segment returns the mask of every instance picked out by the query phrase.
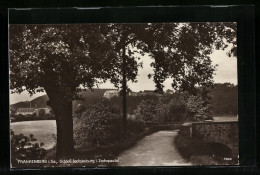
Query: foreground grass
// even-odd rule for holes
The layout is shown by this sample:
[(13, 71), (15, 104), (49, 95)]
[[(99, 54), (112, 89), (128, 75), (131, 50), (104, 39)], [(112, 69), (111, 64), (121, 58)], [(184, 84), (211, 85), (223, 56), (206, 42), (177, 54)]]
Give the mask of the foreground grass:
[[(232, 157), (232, 152), (229, 148), (222, 144), (218, 143), (205, 143), (199, 140), (192, 138), (188, 136), (179, 134), (175, 139), (174, 143), (179, 151), (183, 158), (190, 162), (194, 165), (237, 165), (238, 163), (238, 158), (233, 156)], [(225, 158), (230, 158), (231, 156), (232, 160)]]

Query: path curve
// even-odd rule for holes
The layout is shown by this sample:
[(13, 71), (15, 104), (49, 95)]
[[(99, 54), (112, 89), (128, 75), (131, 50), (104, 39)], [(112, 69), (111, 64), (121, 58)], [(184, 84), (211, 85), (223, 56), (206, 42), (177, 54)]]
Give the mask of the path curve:
[(123, 152), (119, 155), (119, 166), (188, 166), (192, 165), (192, 164), (183, 159), (177, 150), (177, 149), (174, 143), (174, 140), (177, 135), (178, 130), (173, 130), (175, 131), (160, 131), (152, 134), (145, 137), (141, 140), (133, 147)]

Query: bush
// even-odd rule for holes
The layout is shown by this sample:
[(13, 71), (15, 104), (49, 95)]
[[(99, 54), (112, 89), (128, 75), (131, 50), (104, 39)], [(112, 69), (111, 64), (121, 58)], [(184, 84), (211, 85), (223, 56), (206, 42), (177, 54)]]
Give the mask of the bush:
[(163, 97), (159, 99), (156, 108), (156, 118), (154, 118), (154, 121), (159, 122), (178, 122), (187, 120), (187, 107), (184, 99), (182, 96), (178, 95), (179, 96), (169, 96)]
[(158, 100), (152, 99), (144, 100), (138, 105), (136, 110), (135, 111), (135, 115), (137, 119), (142, 120), (148, 122), (178, 122), (183, 120), (187, 117), (185, 117), (187, 109), (184, 99), (181, 95), (172, 95), (168, 96), (164, 96), (157, 99)]
[(124, 128), (122, 118), (119, 111), (119, 107), (113, 104), (111, 104), (109, 100), (105, 98), (100, 98), (96, 103), (88, 107), (88, 110), (78, 117), (74, 117), (74, 138), (77, 145), (84, 145), (88, 143), (99, 145), (106, 145), (114, 143), (124, 138), (126, 138), (141, 132), (144, 128), (144, 123), (140, 121), (128, 120), (127, 119), (126, 128)]
[(78, 117), (74, 120), (75, 136), (76, 144), (83, 144), (86, 142), (90, 141), (91, 143), (102, 144), (106, 143), (108, 138), (111, 133), (109, 129), (110, 126), (115, 120), (120, 118), (118, 107), (110, 104), (108, 99), (102, 98), (99, 100), (94, 104), (89, 106), (87, 111), (84, 113), (79, 117)]
[(206, 89), (202, 89), (198, 94), (197, 96), (190, 96), (187, 98), (188, 116), (191, 120), (196, 121), (206, 120), (209, 119), (213, 119), (213, 115), (212, 110), (213, 112), (212, 102), (211, 104), (212, 98), (208, 95), (208, 91)]
[(31, 142), (37, 141), (31, 133), (30, 137), (24, 136), (23, 134), (17, 135), (15, 135), (13, 130), (11, 130), (11, 162), (13, 167), (17, 167), (18, 165), (18, 160), (37, 160), (41, 159), (46, 155), (47, 151), (43, 148), (41, 147), (45, 144), (41, 143), (33, 143)]
[(212, 119), (212, 109), (211, 100), (209, 96), (205, 92), (201, 91), (198, 95), (178, 94), (170, 95), (161, 97), (156, 100), (147, 99), (149, 100), (144, 100), (138, 105), (136, 111), (135, 109), (135, 114), (136, 118), (148, 122), (172, 122), (195, 121), (199, 121), (207, 119)]
[(142, 100), (140, 104), (138, 105), (136, 110), (135, 113), (136, 119), (141, 120), (148, 122), (153, 121), (154, 117), (155, 118), (157, 102), (156, 101), (152, 99), (147, 99), (149, 100)]
[(84, 112), (86, 111), (86, 107), (84, 105), (80, 104), (79, 103), (74, 111), (74, 112), (76, 115), (80, 115)]

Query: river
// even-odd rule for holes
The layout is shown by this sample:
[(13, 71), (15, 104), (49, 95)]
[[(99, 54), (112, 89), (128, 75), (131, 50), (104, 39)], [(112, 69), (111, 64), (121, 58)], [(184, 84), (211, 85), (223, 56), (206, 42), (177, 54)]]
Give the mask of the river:
[(35, 121), (31, 121), (15, 122), (10, 124), (10, 128), (14, 131), (16, 135), (23, 133), (25, 136), (30, 136), (28, 135), (33, 134), (35, 138), (36, 138), (38, 142), (43, 142), (44, 144), (43, 148), (48, 149), (52, 148), (56, 143), (56, 121), (54, 120), (39, 120)]

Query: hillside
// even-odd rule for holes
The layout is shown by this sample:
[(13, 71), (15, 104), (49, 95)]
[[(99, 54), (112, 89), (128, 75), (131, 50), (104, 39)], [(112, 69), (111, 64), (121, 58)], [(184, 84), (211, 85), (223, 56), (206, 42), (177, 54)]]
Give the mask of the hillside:
[[(43, 95), (43, 96), (38, 97), (30, 101), (26, 101), (20, 102), (10, 105), (10, 109), (14, 111), (15, 111), (20, 108), (29, 108), (30, 106), (30, 104), (32, 108), (35, 108), (46, 107), (46, 103), (48, 99), (48, 96), (47, 95)], [(31, 104), (30, 103), (31, 101)]]
[(81, 97), (86, 101), (78, 100), (73, 101), (73, 106), (74, 110), (75, 108), (78, 104), (81, 104), (85, 106), (86, 107), (88, 107), (88, 105), (95, 103), (99, 98), (103, 96), (106, 91), (111, 90), (113, 89), (94, 89), (93, 91), (89, 90), (82, 92), (81, 92), (78, 94), (82, 96)]
[[(82, 104), (87, 107), (88, 105), (93, 103), (97, 101), (98, 99), (99, 98), (103, 96), (104, 92), (112, 89), (93, 89), (93, 91), (89, 90), (82, 92), (79, 93), (85, 101), (78, 100), (74, 101), (73, 102), (73, 108), (79, 104)], [(30, 103), (31, 101), (31, 107), (33, 108), (38, 107), (36, 108), (45, 107), (47, 106), (46, 103), (48, 101), (48, 97), (47, 95), (43, 95), (43, 96), (38, 97), (30, 101), (28, 101), (20, 102), (10, 105), (10, 109), (13, 111), (15, 111), (20, 108), (28, 108), (30, 107)]]

